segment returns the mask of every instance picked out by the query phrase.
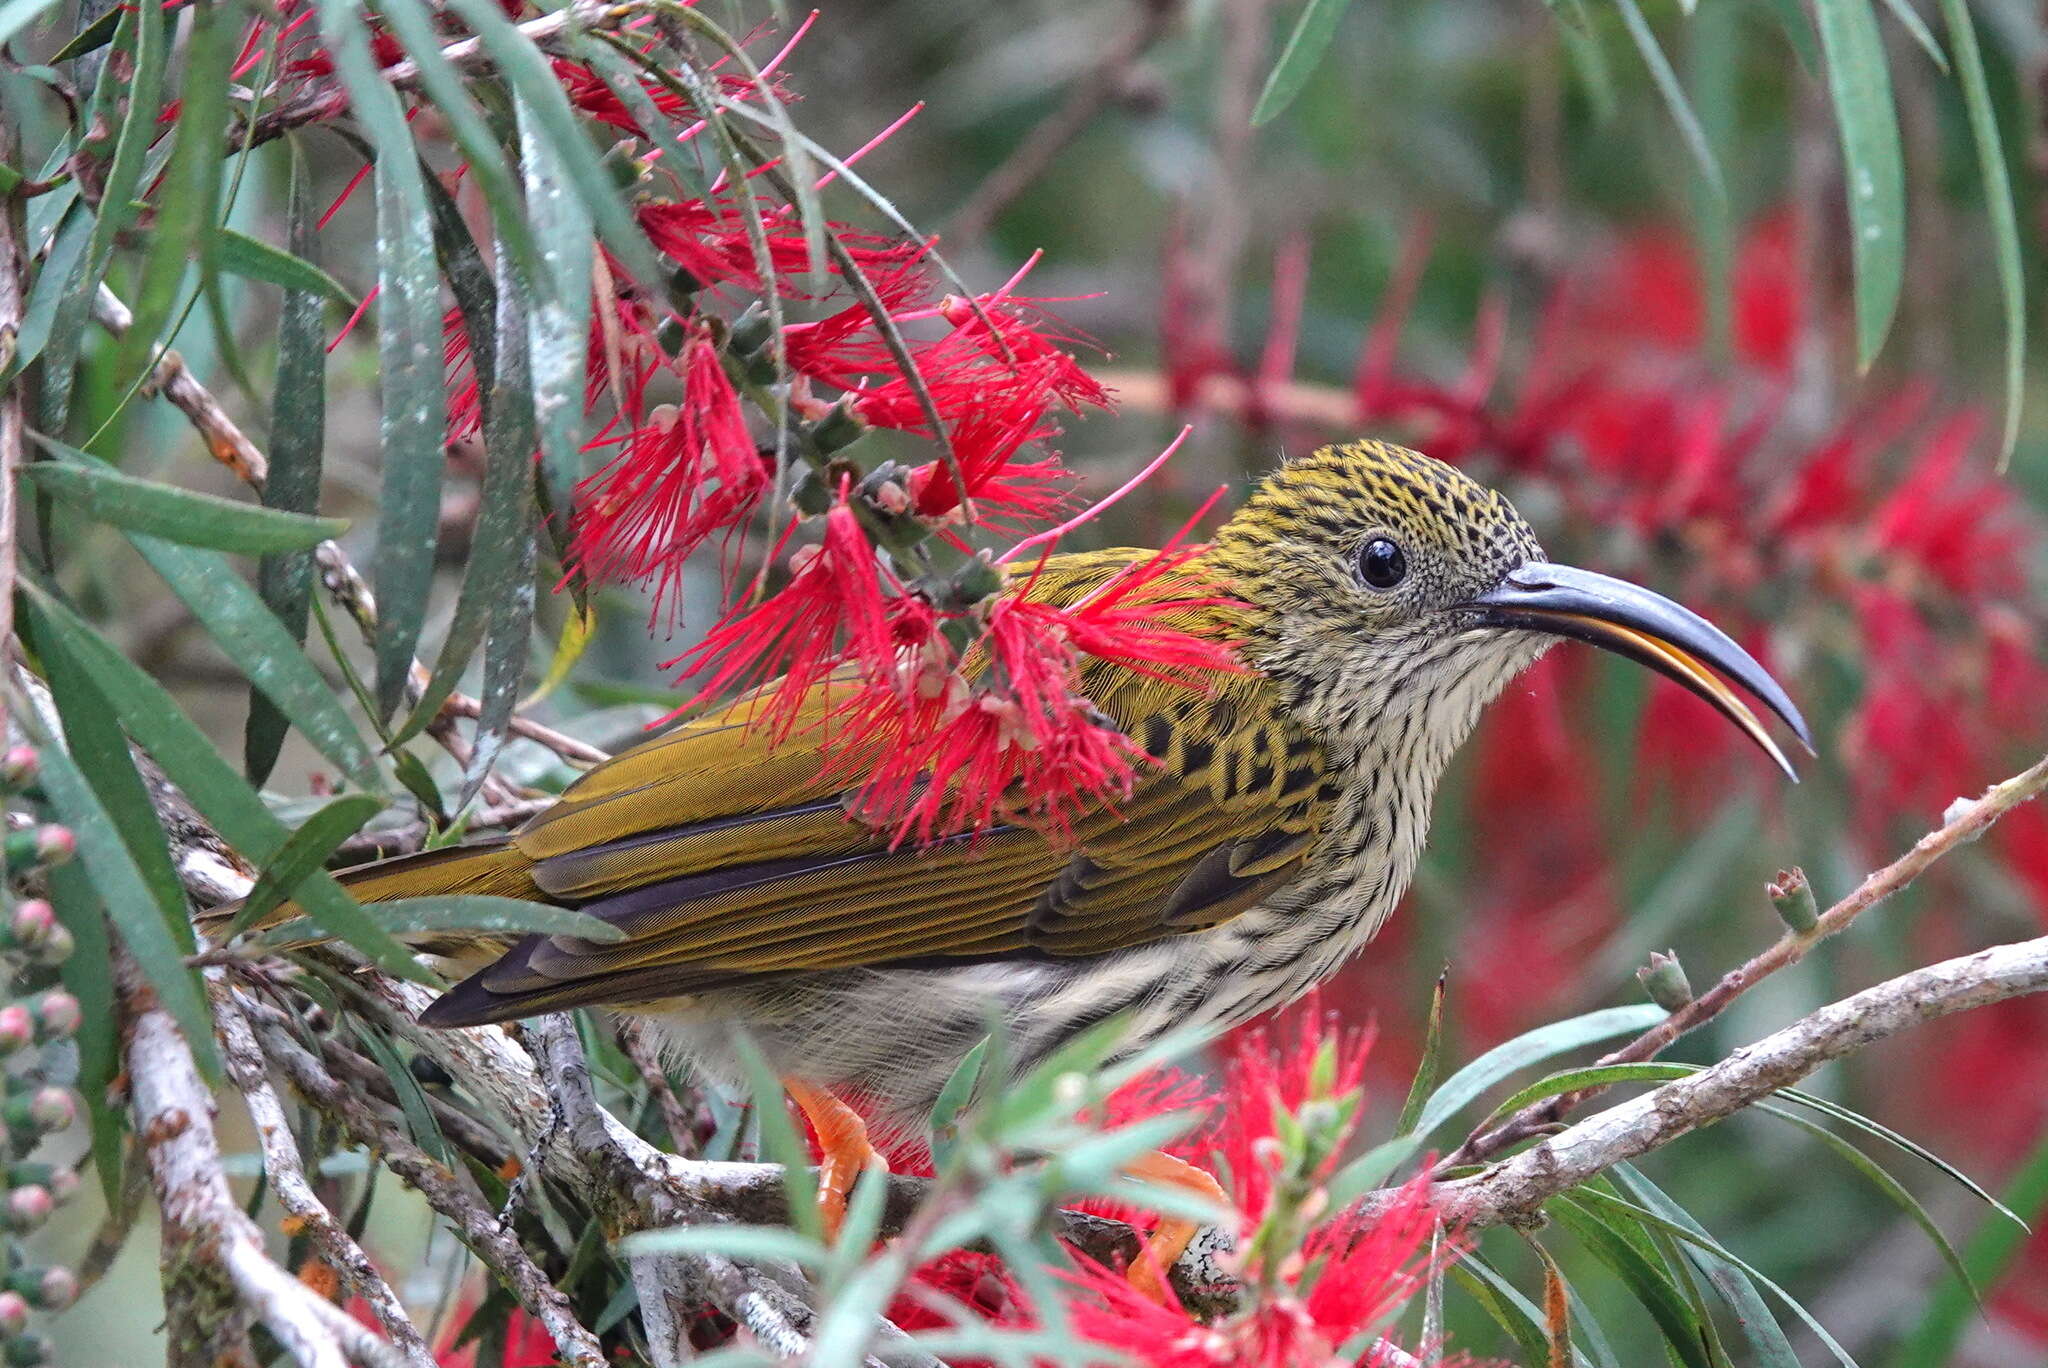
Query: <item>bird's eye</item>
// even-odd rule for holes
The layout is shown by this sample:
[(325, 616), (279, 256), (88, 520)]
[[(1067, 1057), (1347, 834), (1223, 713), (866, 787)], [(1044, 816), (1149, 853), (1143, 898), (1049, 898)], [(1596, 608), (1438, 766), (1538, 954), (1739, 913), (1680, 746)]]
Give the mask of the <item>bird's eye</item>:
[(1362, 547), (1357, 556), (1358, 573), (1366, 585), (1378, 590), (1390, 590), (1400, 584), (1407, 574), (1406, 556), (1395, 542), (1385, 537), (1373, 537)]

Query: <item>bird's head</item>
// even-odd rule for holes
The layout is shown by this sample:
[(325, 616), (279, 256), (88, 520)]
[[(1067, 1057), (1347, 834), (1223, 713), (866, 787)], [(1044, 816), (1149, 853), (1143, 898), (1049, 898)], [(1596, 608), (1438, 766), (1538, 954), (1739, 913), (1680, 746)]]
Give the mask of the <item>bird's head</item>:
[(1219, 532), (1207, 562), (1251, 609), (1246, 652), (1254, 665), (1292, 687), (1310, 725), (1336, 732), (1387, 734), (1387, 722), (1408, 719), (1436, 751), (1462, 742), (1484, 704), (1561, 637), (1580, 640), (1620, 653), (1678, 681), (1713, 705), (1791, 774), (1791, 767), (1757, 716), (1721, 675), (1749, 690), (1811, 748), (1804, 720), (1779, 686), (1750, 655), (1706, 620), (1658, 594), (1615, 578), (1549, 562), (1530, 528), (1505, 497), (1441, 462), (1395, 445), (1366, 441), (1322, 448), (1275, 471)]

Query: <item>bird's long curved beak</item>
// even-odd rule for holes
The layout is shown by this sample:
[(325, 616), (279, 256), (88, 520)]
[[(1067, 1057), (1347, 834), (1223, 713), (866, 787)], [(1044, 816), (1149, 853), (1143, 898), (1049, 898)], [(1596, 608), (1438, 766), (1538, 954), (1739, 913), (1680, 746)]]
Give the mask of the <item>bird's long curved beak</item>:
[(1715, 670), (1739, 683), (1781, 718), (1811, 755), (1814, 749), (1807, 725), (1787, 694), (1753, 657), (1706, 619), (1661, 595), (1619, 579), (1573, 567), (1533, 561), (1509, 573), (1496, 588), (1468, 602), (1487, 626), (1542, 632), (1581, 641), (1618, 653), (1669, 677), (1707, 701), (1744, 732), (1796, 782), (1796, 773), (1757, 715)]

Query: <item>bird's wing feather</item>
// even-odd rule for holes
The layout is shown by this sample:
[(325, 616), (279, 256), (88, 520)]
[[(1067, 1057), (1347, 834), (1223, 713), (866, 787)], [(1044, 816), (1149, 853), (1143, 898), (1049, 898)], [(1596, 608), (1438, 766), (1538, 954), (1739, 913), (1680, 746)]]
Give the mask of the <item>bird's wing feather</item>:
[[(1319, 748), (1286, 721), (1266, 681), (1252, 674), (1225, 677), (1211, 690), (1193, 689), (1099, 664), (1085, 683), (1096, 702), (1154, 757), (1127, 800), (1082, 811), (1063, 837), (1019, 824), (914, 848), (890, 848), (889, 833), (850, 819), (838, 788), (824, 777), (812, 715), (778, 746), (724, 714), (648, 743), (594, 771), (516, 837), (542, 890), (628, 933), (616, 943), (536, 936), (456, 990), (441, 1016), (452, 1022), (503, 1018), (556, 1007), (653, 1000), (771, 974), (968, 959), (1099, 954), (1218, 924), (1261, 902), (1295, 878), (1320, 833), (1332, 799)], [(1091, 567), (1033, 591), (1065, 598), (1110, 572)]]

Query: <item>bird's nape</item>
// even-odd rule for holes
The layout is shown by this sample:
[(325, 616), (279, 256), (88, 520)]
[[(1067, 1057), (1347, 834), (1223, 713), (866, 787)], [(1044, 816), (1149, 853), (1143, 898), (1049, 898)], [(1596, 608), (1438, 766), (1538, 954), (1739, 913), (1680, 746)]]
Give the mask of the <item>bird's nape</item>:
[(1493, 589), (1464, 605), (1484, 626), (1535, 632), (1586, 642), (1621, 655), (1669, 677), (1708, 702), (1754, 741), (1795, 783), (1799, 776), (1754, 711), (1714, 671), (1719, 671), (1743, 686), (1780, 718), (1811, 755), (1815, 751), (1806, 722), (1783, 689), (1754, 657), (1705, 618), (1650, 590), (1613, 577), (1547, 561), (1532, 561), (1512, 571)]

